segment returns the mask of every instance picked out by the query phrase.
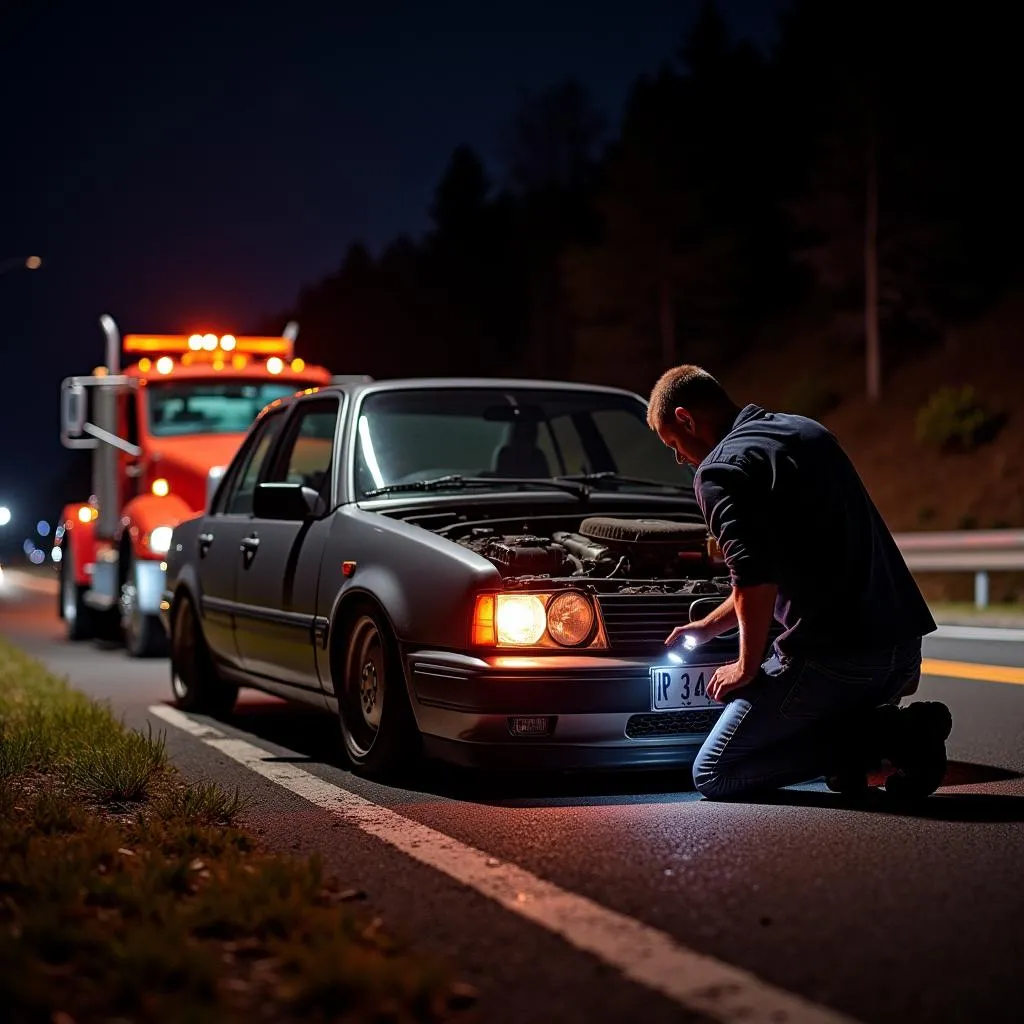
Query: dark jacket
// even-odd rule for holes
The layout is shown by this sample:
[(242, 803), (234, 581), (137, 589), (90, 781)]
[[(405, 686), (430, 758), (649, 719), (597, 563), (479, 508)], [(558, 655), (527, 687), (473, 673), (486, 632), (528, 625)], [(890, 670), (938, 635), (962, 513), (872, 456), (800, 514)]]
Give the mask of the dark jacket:
[(865, 651), (894, 646), (923, 636), (937, 627), (897, 545), (852, 464), (834, 436), (819, 423), (801, 416), (768, 412), (753, 404), (741, 410), (728, 434), (697, 468), (695, 492), (709, 529), (719, 543), (735, 586), (775, 583), (779, 590), (775, 614), (784, 629), (775, 646), (782, 654)]

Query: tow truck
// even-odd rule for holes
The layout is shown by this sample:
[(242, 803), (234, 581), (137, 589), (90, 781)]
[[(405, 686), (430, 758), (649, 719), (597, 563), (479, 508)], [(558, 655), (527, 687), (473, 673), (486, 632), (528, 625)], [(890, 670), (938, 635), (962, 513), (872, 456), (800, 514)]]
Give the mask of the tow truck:
[(106, 314), (99, 319), (106, 336), (106, 363), (88, 375), (67, 377), (61, 387), (61, 442), (67, 448), (92, 450), (91, 498), (64, 506), (59, 531), (59, 612), (70, 640), (97, 639), (122, 642), (130, 656), (145, 657), (166, 652), (167, 636), (159, 616), (164, 587), (165, 560), (174, 526), (205, 508), (226, 466), (259, 412), (276, 399), (332, 382), (332, 375), (321, 366), (308, 365), (293, 353), (299, 326), (291, 321), (280, 337), (203, 333), (187, 335), (124, 335), (123, 356), (137, 360), (121, 369), (121, 335), (113, 318)]

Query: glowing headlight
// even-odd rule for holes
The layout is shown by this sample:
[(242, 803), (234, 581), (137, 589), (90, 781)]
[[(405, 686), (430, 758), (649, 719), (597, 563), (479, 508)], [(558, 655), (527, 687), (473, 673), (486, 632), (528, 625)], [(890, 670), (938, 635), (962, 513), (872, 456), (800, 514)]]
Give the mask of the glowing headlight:
[(537, 596), (525, 594), (497, 595), (495, 614), (495, 621), (498, 644), (529, 646), (537, 644), (543, 636), (546, 625), (545, 611), (543, 603)]
[(586, 595), (576, 591), (563, 591), (556, 593), (517, 592), (479, 595), (476, 599), (471, 630), (471, 641), (474, 646), (513, 648), (541, 647), (555, 650), (568, 648), (607, 649), (608, 645), (595, 605)]
[(155, 496), (163, 497), (168, 495), (170, 490), (168, 481), (164, 478), (157, 478), (152, 482), (151, 491)]
[(547, 607), (547, 627), (552, 639), (564, 646), (576, 646), (587, 640), (593, 628), (595, 617), (593, 606), (589, 600), (579, 593), (567, 592), (554, 597)]
[(168, 526), (161, 526), (153, 529), (150, 533), (148, 539), (148, 545), (151, 551), (157, 554), (166, 554), (169, 550), (173, 529)]

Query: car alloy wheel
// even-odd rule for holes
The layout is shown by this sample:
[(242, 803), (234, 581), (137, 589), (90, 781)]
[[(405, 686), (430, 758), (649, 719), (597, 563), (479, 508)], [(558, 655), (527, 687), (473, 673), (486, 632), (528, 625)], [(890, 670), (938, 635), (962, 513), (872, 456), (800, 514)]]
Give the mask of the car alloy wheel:
[(366, 774), (381, 777), (393, 775), (407, 766), (419, 753), (419, 738), (405, 688), (397, 647), (385, 620), (379, 613), (364, 606), (355, 615), (345, 634), (345, 646), (336, 688), (342, 736), (346, 752), (354, 767)]
[(386, 679), (383, 641), (377, 625), (372, 617), (363, 614), (353, 625), (350, 643), (349, 670), (346, 674), (346, 717), (352, 750), (358, 757), (369, 753), (380, 730), (386, 693)]
[(171, 633), (171, 685), (177, 706), (185, 710), (218, 715), (228, 714), (237, 702), (238, 686), (220, 678), (211, 660), (193, 604), (188, 597), (180, 597), (175, 610)]
[(128, 570), (129, 577), (122, 584), (120, 593), (119, 608), (122, 629), (124, 633), (126, 645), (130, 650), (133, 646), (137, 639), (140, 629), (136, 587), (131, 577), (132, 571), (131, 563), (129, 563)]

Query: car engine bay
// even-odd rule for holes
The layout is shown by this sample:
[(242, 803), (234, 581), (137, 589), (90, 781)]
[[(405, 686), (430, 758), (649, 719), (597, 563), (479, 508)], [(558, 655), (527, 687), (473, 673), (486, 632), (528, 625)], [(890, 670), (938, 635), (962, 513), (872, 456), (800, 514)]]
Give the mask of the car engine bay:
[(538, 529), (525, 522), (523, 532), (507, 533), (497, 526), (467, 525), (464, 532), (450, 528), (442, 532), (454, 541), (484, 557), (496, 567), (507, 584), (528, 586), (556, 580), (579, 586), (583, 579), (603, 590), (614, 590), (624, 593), (684, 593), (720, 595), (729, 588), (721, 556), (703, 524), (662, 519), (591, 516), (580, 521), (576, 529)]

